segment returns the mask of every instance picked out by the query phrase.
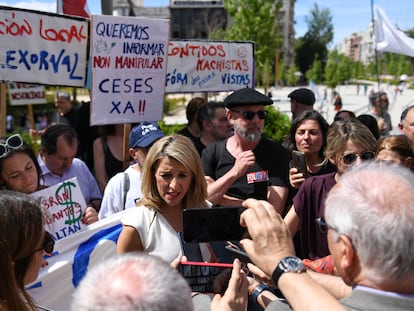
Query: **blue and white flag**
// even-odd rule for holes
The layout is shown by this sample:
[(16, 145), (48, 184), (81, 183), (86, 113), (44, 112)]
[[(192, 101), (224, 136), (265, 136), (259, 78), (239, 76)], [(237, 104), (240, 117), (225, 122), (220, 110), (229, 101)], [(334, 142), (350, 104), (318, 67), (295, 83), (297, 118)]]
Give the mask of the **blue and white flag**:
[(89, 268), (102, 261), (116, 255), (116, 244), (120, 233), (122, 229), (121, 219), (134, 209), (128, 209), (119, 213), (110, 216), (88, 226), (82, 230), (57, 241), (55, 245), (53, 256), (45, 259), (48, 261), (48, 265), (40, 270), (39, 275), (36, 281), (27, 287), (29, 294), (38, 305), (57, 311), (69, 311), (75, 289), (87, 272)]

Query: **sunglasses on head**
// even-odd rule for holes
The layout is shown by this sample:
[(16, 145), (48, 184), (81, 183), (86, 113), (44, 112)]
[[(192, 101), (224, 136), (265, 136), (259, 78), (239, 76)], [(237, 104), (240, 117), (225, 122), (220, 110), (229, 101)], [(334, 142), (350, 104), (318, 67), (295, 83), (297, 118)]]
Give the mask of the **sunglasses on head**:
[(16, 149), (20, 148), (23, 144), (24, 142), (22, 138), (19, 134), (14, 134), (6, 139), (5, 141), (3, 140), (0, 141), (0, 158), (2, 158), (6, 156), (10, 149)]
[(51, 254), (53, 251), (55, 242), (52, 235), (47, 231), (45, 231), (44, 241), (43, 242), (41, 248), (35, 250), (34, 252), (39, 252), (37, 251), (44, 250), (46, 253)]
[(355, 162), (358, 157), (363, 161), (370, 160), (374, 159), (375, 155), (375, 153), (371, 151), (366, 151), (359, 154), (355, 153), (351, 153), (344, 155), (342, 155), (342, 160), (343, 158), (344, 163), (348, 165), (353, 163), (354, 162)]
[(247, 111), (231, 110), (242, 115), (243, 119), (248, 120), (253, 120), (254, 117), (257, 113), (258, 118), (261, 120), (265, 119), (268, 113), (268, 112), (264, 110), (256, 111), (258, 112), (251, 111)]

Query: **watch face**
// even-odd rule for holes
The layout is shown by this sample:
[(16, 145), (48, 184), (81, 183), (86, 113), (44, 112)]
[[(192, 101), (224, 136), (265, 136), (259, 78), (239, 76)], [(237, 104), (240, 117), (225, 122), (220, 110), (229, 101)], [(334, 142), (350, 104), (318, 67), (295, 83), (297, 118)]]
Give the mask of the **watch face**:
[(288, 256), (283, 259), (282, 262), (285, 269), (283, 270), (288, 271), (301, 271), (305, 268), (304, 267), (302, 260), (297, 257), (292, 256)]

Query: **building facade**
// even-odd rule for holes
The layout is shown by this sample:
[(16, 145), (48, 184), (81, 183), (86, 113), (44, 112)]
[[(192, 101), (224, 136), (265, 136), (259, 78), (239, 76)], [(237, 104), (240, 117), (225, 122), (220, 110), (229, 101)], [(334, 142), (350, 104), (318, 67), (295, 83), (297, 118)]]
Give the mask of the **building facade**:
[(366, 65), (375, 60), (375, 53), (374, 44), (373, 29), (372, 24), (367, 31), (356, 32), (345, 38), (343, 41), (342, 47), (340, 51), (345, 55), (349, 57), (354, 61), (359, 61)]

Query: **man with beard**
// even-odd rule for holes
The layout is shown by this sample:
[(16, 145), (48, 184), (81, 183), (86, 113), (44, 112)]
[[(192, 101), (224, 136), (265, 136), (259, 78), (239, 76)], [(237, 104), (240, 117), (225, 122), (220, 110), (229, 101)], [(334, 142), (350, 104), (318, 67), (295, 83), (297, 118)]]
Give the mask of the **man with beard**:
[(276, 211), (280, 213), (284, 206), (288, 191), (288, 154), (282, 145), (262, 136), (267, 111), (264, 110), (264, 106), (273, 104), (272, 100), (252, 88), (243, 88), (229, 95), (224, 101), (227, 119), (234, 128), (234, 134), (225, 140), (212, 143), (203, 150), (202, 161), (208, 187), (208, 200), (215, 205), (228, 206), (241, 206), (242, 201), (248, 198), (255, 198), (269, 201), (274, 207)]

